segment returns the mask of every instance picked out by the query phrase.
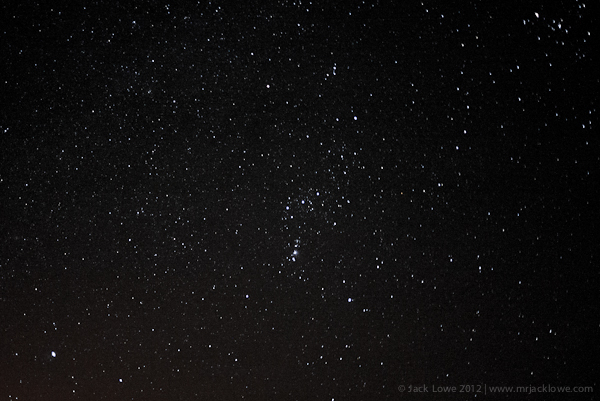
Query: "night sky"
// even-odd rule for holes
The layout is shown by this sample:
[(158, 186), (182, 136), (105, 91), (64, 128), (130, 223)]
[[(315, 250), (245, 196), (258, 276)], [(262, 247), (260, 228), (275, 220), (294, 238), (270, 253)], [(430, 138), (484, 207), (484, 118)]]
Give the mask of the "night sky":
[[(156, 1), (48, 6), (30, 2), (2, 2), (0, 15), (0, 400), (331, 400), (432, 399), (433, 395), (409, 394), (409, 385), (564, 386), (597, 386), (600, 327), (598, 245), (592, 233), (598, 230), (600, 138), (596, 132), (599, 80), (592, 49), (599, 47), (591, 27), (599, 21), (584, 1), (481, 2), (291, 1), (166, 3)], [(469, 392), (442, 398), (491, 399), (514, 397)], [(589, 392), (572, 399), (595, 399)], [(526, 399), (549, 399), (547, 393)]]

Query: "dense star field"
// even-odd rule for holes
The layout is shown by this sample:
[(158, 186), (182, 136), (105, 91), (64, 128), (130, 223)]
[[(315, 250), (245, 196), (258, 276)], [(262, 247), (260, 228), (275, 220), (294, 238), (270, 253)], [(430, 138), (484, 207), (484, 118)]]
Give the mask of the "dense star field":
[[(475, 386), (443, 398), (487, 399), (491, 386), (590, 386), (597, 392), (600, 327), (598, 241), (593, 239), (599, 216), (598, 64), (591, 51), (598, 46), (592, 27), (599, 21), (583, 1), (545, 2), (411, 2), (363, 1), (325, 2), (292, 0), (276, 2), (155, 2), (40, 5), (36, 2), (8, 2), (0, 6), (0, 97), (0, 398), (4, 400), (336, 400), (430, 399), (432, 395), (410, 394), (415, 386)], [(594, 399), (589, 392), (573, 399)]]

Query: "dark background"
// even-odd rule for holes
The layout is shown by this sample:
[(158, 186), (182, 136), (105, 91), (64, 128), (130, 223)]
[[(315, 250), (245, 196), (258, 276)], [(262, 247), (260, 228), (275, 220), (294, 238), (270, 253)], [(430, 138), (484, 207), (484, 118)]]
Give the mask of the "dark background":
[[(394, 2), (378, 1), (295, 2), (108, 2), (77, 5), (2, 2), (0, 118), (0, 398), (24, 400), (369, 400), (434, 397), (399, 392), (400, 385), (556, 386), (598, 386), (599, 280), (597, 239), (599, 138), (596, 132), (598, 97), (597, 63), (591, 53), (598, 45), (591, 27), (598, 22), (584, 2)], [(463, 392), (458, 399), (495, 397)], [(588, 392), (573, 399), (594, 399)]]

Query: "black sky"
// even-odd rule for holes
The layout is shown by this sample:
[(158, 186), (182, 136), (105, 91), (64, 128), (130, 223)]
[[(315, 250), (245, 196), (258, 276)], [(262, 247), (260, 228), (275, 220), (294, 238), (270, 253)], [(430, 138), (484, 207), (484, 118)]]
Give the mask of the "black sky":
[[(596, 131), (598, 80), (593, 25), (598, 22), (585, 2), (568, 0), (554, 7), (542, 2), (361, 2), (205, 2), (180, 4), (148, 2), (75, 5), (8, 2), (2, 6), (0, 119), (0, 398), (14, 400), (370, 400), (433, 397), (409, 392), (409, 385), (482, 386), (591, 386), (597, 391), (599, 337), (597, 229), (599, 140)], [(469, 399), (499, 396), (470, 392), (443, 396)], [(592, 392), (574, 399), (595, 399)]]

